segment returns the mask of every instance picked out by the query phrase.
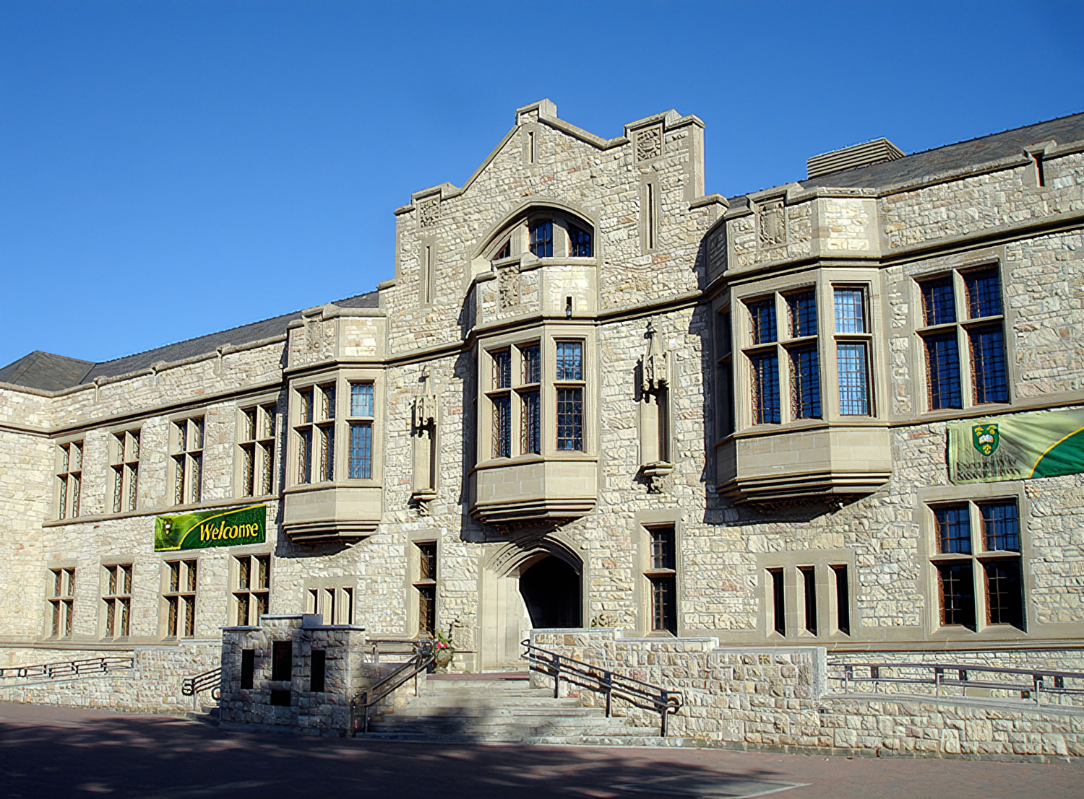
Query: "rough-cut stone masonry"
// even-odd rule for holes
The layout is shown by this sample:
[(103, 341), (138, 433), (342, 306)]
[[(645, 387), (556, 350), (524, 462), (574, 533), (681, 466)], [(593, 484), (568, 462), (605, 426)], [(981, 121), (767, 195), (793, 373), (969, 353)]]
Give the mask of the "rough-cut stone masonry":
[[(951, 486), (946, 475), (945, 430), (951, 420), (1084, 404), (1084, 165), (1079, 142), (1061, 141), (1045, 151), (1045, 186), (1020, 158), (962, 164), (959, 169), (867, 187), (789, 184), (731, 200), (704, 194), (702, 122), (670, 112), (629, 124), (621, 137), (603, 140), (560, 121), (551, 103), (521, 108), (510, 134), (461, 189), (445, 184), (416, 193), (397, 213), (395, 277), (380, 286), (379, 307), (310, 309), (283, 335), (52, 393), (0, 384), (0, 664), (25, 664), (89, 653), (160, 645), (183, 662), (192, 647), (166, 640), (163, 555), (152, 552), (155, 516), (187, 510), (266, 503), (269, 528), (264, 546), (198, 550), (196, 639), (209, 641), (234, 622), (234, 556), (271, 554), (271, 614), (308, 613), (311, 589), (339, 586), (354, 590), (353, 620), (375, 637), (412, 637), (419, 632), (419, 543), (437, 542), (436, 627), (454, 635), (461, 668), (512, 666), (529, 619), (519, 577), (545, 555), (564, 559), (580, 577), (580, 621), (646, 634), (652, 622), (648, 577), (650, 530), (673, 524), (676, 550), (677, 650), (712, 659), (717, 646), (756, 645), (755, 658), (798, 658), (777, 666), (806, 668), (796, 644), (828, 647), (834, 656), (855, 649), (978, 649), (993, 659), (1010, 644), (1036, 650), (1080, 641), (1084, 629), (1084, 475), (979, 486)], [(833, 404), (830, 286), (858, 282), (869, 287), (873, 417), (831, 418), (753, 429), (745, 301), (822, 285), (820, 351), (825, 408)], [(300, 545), (282, 524), (299, 487), (297, 387), (338, 379), (342, 395), (359, 375), (375, 385), (373, 518), (359, 538)], [(721, 395), (716, 311), (731, 311), (736, 438), (797, 458), (793, 432), (823, 423), (830, 438), (842, 423), (882, 436), (892, 475), (863, 495), (828, 494), (798, 501), (740, 504), (718, 493)], [(1010, 403), (929, 412), (919, 280), (996, 265), (1002, 286)], [(941, 624), (929, 506), (994, 496), (1016, 498), (1021, 515), (1024, 629), (980, 623), (978, 631)], [(511, 431), (514, 458), (496, 465), (483, 444), (493, 432), (487, 348), (572, 339), (585, 341), (585, 451), (558, 461), (553, 371), (540, 381), (547, 444), (541, 456), (520, 455), (520, 427)], [(550, 468), (542, 495), (516, 498), (560, 513), (571, 468), (584, 464), (583, 480), (598, 483), (584, 512), (484, 525), (473, 512), (480, 469)], [(761, 729), (775, 723), (752, 687), (734, 707), (747, 714), (704, 733), (715, 740), (869, 748), (799, 713), (800, 735)], [(269, 496), (244, 497), (240, 462), (243, 409), (273, 404), (277, 414), (273, 490)], [(800, 567), (815, 567), (823, 609), (830, 605), (828, 567), (846, 564), (852, 612), (849, 633), (821, 623), (817, 634), (802, 632), (794, 579)], [(517, 259), (496, 259), (502, 236), (525, 237), (530, 213), (591, 227), (593, 255), (536, 258), (519, 239)], [(203, 492), (198, 506), (174, 506), (169, 429), (177, 420), (204, 419)], [(660, 352), (668, 354), (667, 465), (645, 464), (652, 442), (642, 383), (649, 321)], [(110, 436), (139, 429), (141, 445), (136, 511), (112, 513)], [(127, 640), (104, 640), (103, 566), (133, 564), (131, 631)], [(57, 520), (55, 448), (73, 439), (84, 443), (80, 516)], [(77, 576), (71, 638), (51, 641), (47, 602), (49, 568), (75, 568)], [(418, 493), (416, 409), (424, 391), (435, 397), (436, 484)], [(767, 569), (787, 569), (790, 632), (773, 631)], [(984, 746), (1014, 754), (1016, 741), (971, 734), (936, 740), (938, 751)], [(362, 484), (346, 478), (349, 428), (339, 416), (335, 492)], [(893, 730), (876, 746), (919, 751), (932, 740)], [(834, 452), (838, 472), (862, 470), (857, 447)], [(423, 301), (426, 247), (433, 267), (429, 302)], [(19, 688), (63, 698), (83, 689)], [(787, 691), (809, 687), (787, 676)], [(628, 641), (621, 657), (640, 657)]]

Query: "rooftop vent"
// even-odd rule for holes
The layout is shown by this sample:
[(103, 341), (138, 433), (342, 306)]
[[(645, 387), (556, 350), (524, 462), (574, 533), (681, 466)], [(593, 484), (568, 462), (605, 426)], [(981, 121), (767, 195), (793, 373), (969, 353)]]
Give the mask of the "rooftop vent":
[(904, 153), (885, 138), (881, 138), (812, 157), (807, 160), (807, 178), (809, 179), (845, 170), (894, 160), (904, 157)]

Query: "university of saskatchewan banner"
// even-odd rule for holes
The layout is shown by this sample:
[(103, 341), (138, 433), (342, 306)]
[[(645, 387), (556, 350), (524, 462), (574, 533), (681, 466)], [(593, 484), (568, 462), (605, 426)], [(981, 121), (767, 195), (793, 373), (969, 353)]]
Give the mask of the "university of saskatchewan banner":
[(957, 484), (1014, 480), (1084, 473), (1084, 408), (1067, 411), (1041, 411), (1008, 416), (982, 418), (948, 424), (948, 463), (950, 480)]
[(242, 508), (204, 511), (172, 516), (156, 517), (154, 547), (155, 551), (171, 551), (261, 543), (265, 541), (266, 505), (254, 505)]

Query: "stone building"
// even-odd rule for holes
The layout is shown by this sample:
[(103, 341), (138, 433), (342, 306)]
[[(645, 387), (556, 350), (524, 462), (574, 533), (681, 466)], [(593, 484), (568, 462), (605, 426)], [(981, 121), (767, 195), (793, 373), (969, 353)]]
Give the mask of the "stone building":
[[(513, 127), (461, 188), (446, 183), (416, 193), (398, 210), (394, 276), (369, 293), (100, 364), (37, 351), (0, 370), (0, 665), (220, 638), (220, 627), (254, 625), (261, 614), (320, 613), (329, 624), (362, 625), (374, 637), (409, 638), (437, 630), (452, 634), (462, 669), (494, 669), (515, 664), (531, 628), (614, 627), (635, 635), (713, 637), (726, 646), (820, 644), (832, 650), (998, 648), (1080, 644), (1084, 628), (1084, 478), (1072, 469), (1011, 473), (1014, 429), (1038, 427), (1071, 446), (1084, 404), (1084, 114), (906, 156), (885, 139), (810, 158), (804, 180), (734, 198), (704, 193), (703, 122), (672, 111), (630, 123), (616, 139), (601, 138), (568, 124), (546, 100), (517, 110)], [(266, 507), (266, 525), (256, 543), (155, 551), (156, 528), (185, 513)], [(989, 428), (1000, 465), (979, 474), (965, 451), (977, 427)]]

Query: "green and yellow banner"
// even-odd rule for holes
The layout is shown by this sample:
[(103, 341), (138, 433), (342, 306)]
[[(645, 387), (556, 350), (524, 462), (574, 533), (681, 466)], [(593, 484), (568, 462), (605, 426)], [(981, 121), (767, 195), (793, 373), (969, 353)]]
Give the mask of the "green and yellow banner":
[(172, 516), (161, 516), (156, 518), (154, 547), (155, 551), (171, 551), (261, 543), (265, 542), (266, 520), (266, 505), (254, 505), (242, 508), (204, 511)]
[(1027, 479), (1084, 473), (1084, 408), (1067, 411), (1043, 411), (957, 422), (948, 424), (948, 464), (950, 480), (955, 484)]

